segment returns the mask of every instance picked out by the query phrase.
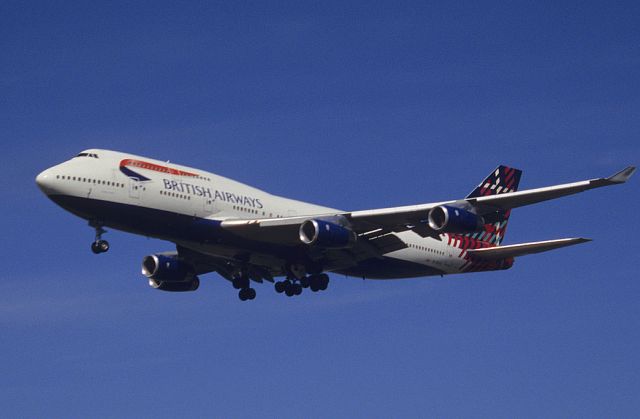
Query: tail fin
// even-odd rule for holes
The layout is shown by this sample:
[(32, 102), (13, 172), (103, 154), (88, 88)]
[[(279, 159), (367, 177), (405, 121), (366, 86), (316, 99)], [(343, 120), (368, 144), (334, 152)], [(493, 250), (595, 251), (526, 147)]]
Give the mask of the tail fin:
[[(466, 198), (471, 198), (509, 193), (517, 191), (522, 172), (521, 170), (516, 169), (501, 165), (488, 175), (485, 180), (476, 187)], [(507, 225), (511, 210), (499, 211), (484, 216), (486, 223), (482, 231), (468, 234), (465, 236), (475, 239), (493, 244), (499, 246), (506, 232)]]

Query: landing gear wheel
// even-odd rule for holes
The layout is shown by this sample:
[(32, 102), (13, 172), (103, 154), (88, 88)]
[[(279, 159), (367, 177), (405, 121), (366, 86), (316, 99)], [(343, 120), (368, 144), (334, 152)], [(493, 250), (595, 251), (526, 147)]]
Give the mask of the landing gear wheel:
[(105, 240), (99, 240), (98, 242), (98, 246), (103, 253), (108, 251), (110, 247), (109, 243)]
[(311, 291), (316, 292), (320, 290), (320, 280), (318, 275), (314, 275), (310, 277), (310, 287)]
[(306, 276), (301, 279), (300, 280), (300, 284), (302, 288), (308, 288), (310, 285), (310, 278), (307, 276)]
[(97, 254), (107, 252), (109, 249), (109, 243), (105, 240), (95, 240), (91, 245), (91, 249), (93, 253)]
[(286, 287), (285, 285), (286, 285), (284, 281), (277, 281), (274, 286), (277, 293), (282, 293), (285, 291)]
[(299, 284), (293, 284), (293, 291), (294, 295), (300, 295), (302, 292), (302, 286)]
[(320, 282), (319, 286), (320, 285), (319, 289), (322, 290), (326, 290), (328, 286), (329, 282), (329, 276), (326, 274), (321, 274), (320, 276), (319, 274)]
[(91, 245), (91, 249), (93, 253), (97, 254), (107, 252), (109, 249), (109, 244), (106, 240), (102, 240), (102, 235), (106, 233), (106, 232), (99, 223), (90, 222), (89, 225), (95, 229), (95, 240)]
[(241, 301), (251, 300), (255, 299), (256, 295), (256, 293), (255, 289), (251, 288), (244, 288), (240, 289), (239, 294), (238, 294)]
[(291, 297), (295, 295), (294, 284), (290, 281), (285, 281), (285, 294), (289, 297)]

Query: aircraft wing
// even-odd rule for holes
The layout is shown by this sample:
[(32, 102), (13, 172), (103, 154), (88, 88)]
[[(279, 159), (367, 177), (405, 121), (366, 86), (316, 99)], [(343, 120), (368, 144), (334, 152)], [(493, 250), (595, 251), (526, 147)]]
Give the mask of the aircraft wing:
[(311, 219), (329, 219), (337, 217), (347, 220), (354, 232), (364, 241), (385, 243), (378, 250), (387, 252), (404, 248), (398, 243), (391, 243), (392, 239), (388, 237), (390, 233), (411, 230), (423, 236), (437, 236), (439, 235), (428, 227), (427, 219), (430, 209), (442, 205), (450, 205), (470, 209), (482, 216), (585, 191), (590, 189), (624, 183), (632, 176), (636, 169), (631, 166), (607, 178), (600, 178), (521, 191), (426, 204), (347, 212), (338, 211), (331, 213), (270, 219), (231, 219), (221, 221), (221, 227), (233, 233), (251, 239), (283, 245), (300, 245), (299, 232), (300, 225), (305, 221)]
[(488, 207), (496, 209), (505, 210), (520, 207), (577, 193), (596, 188), (624, 183), (632, 176), (636, 169), (635, 167), (631, 166), (607, 178), (600, 178), (540, 188), (484, 197), (470, 198), (465, 200), (475, 207)]
[(560, 239), (511, 245), (502, 246), (478, 249), (471, 249), (467, 250), (467, 254), (472, 258), (476, 259), (491, 260), (495, 260), (521, 256), (544, 252), (564, 247), (591, 241), (590, 239), (580, 238), (568, 238), (564, 239)]
[(485, 215), (498, 211), (503, 211), (544, 201), (558, 198), (596, 188), (624, 183), (632, 176), (637, 168), (630, 166), (607, 178), (600, 178), (565, 184), (488, 196), (470, 198), (459, 200), (428, 204), (352, 212), (346, 215), (357, 225), (368, 226), (372, 228), (384, 228), (393, 231), (401, 231), (406, 230), (405, 226), (409, 226), (413, 229), (417, 228), (428, 229), (426, 222), (429, 210), (440, 205), (450, 205), (473, 209), (478, 215)]

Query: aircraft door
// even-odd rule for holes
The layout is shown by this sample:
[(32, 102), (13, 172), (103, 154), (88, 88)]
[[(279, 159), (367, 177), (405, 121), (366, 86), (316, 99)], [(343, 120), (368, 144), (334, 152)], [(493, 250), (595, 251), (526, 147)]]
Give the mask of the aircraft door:
[(204, 196), (204, 210), (207, 215), (216, 212), (215, 206), (215, 202), (212, 198)]
[(136, 180), (130, 179), (129, 182), (129, 194), (130, 198), (138, 199), (140, 198), (140, 194), (142, 187), (140, 184), (140, 182)]

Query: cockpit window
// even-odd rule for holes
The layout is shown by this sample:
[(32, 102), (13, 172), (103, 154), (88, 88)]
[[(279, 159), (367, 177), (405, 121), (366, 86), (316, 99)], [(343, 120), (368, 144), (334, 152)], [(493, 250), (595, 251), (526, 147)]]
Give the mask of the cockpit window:
[(80, 153), (75, 157), (85, 157), (98, 158), (98, 155), (93, 153), (89, 153), (84, 152)]

